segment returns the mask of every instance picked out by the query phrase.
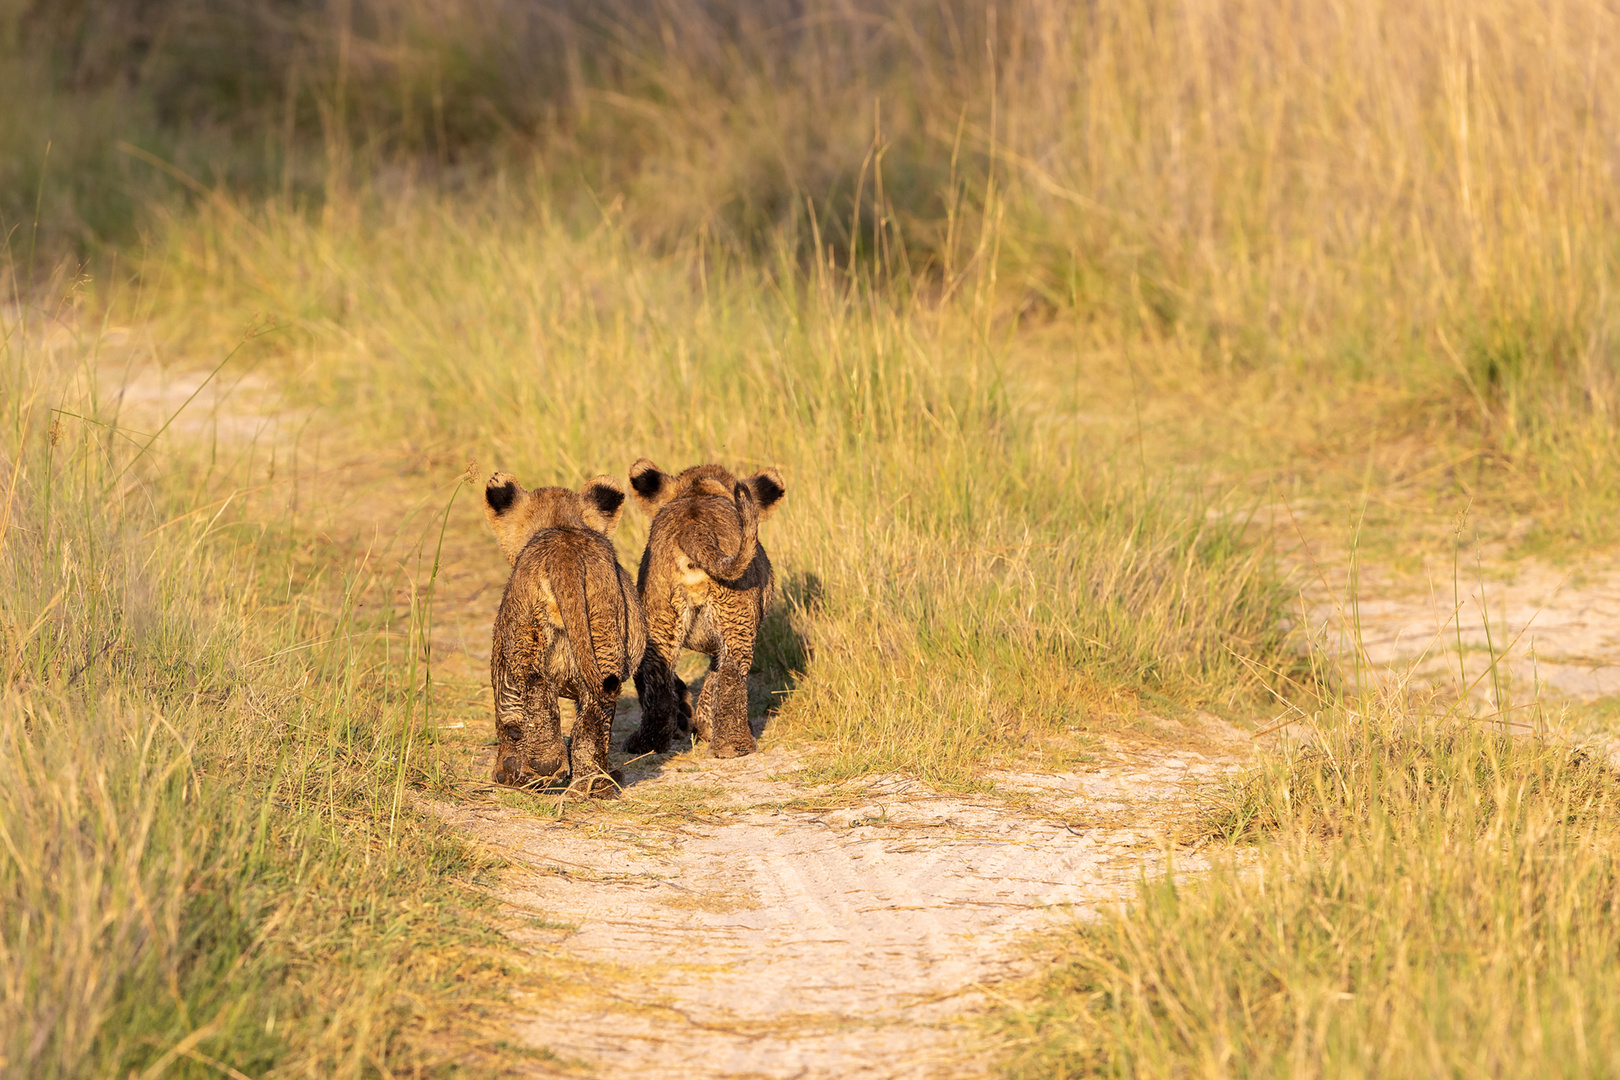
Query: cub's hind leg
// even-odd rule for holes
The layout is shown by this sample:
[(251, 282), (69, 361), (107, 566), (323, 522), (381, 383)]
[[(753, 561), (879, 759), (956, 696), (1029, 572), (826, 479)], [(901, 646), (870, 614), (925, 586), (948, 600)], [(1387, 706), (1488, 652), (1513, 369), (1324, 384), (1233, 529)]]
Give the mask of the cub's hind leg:
[(625, 741), (625, 752), (635, 754), (666, 753), (675, 734), (688, 729), (692, 715), (687, 688), (673, 669), (684, 641), (689, 618), (670, 609), (656, 610), (649, 608), (646, 648), (634, 676), (634, 680), (641, 708), (641, 726)]
[(749, 725), (747, 694), (747, 675), (751, 665), (752, 651), (725, 649), (721, 658), (706, 678), (702, 696), (709, 698), (710, 742), (712, 755), (720, 758), (742, 756), (755, 752), (757, 745)]
[(717, 646), (717, 653), (709, 655), (709, 666), (703, 677), (703, 682), (696, 701), (692, 708), (691, 724), (694, 741), (711, 742), (713, 738), (713, 721), (715, 713), (715, 703), (720, 681), (719, 671), (721, 664), (719, 652), (724, 651)]
[(563, 738), (557, 690), (550, 680), (539, 675), (531, 680), (525, 694), (525, 739), (523, 744), (525, 765), (534, 779), (566, 778), (568, 769), (567, 744)]
[(751, 668), (759, 617), (760, 592), (756, 589), (725, 593), (721, 602), (713, 605), (711, 617), (716, 647), (714, 664), (705, 682), (699, 710), (709, 722), (711, 753), (716, 757), (736, 757), (752, 753), (758, 748), (750, 727), (748, 712), (747, 678)]
[(517, 786), (556, 776), (566, 769), (567, 749), (563, 739), (555, 689), (525, 654), (527, 650), (506, 648), (497, 640), (492, 661), (492, 676), (497, 714), (496, 723), (497, 743), (493, 776), (497, 783)]
[(718, 685), (718, 671), (721, 666), (725, 651), (725, 640), (716, 632), (715, 615), (712, 605), (706, 605), (694, 613), (686, 641), (686, 647), (708, 656), (709, 666), (703, 678), (703, 684), (691, 709), (691, 728), (694, 741), (712, 742), (715, 696)]
[(609, 757), (611, 727), (615, 710), (618, 686), (614, 685), (610, 691), (581, 694), (576, 704), (576, 715), (571, 738), (571, 790), (589, 797), (617, 798), (623, 778), (621, 772), (611, 768)]
[(693, 711), (692, 723), (694, 738), (708, 743), (714, 757), (736, 757), (752, 753), (757, 747), (749, 725), (747, 698), (747, 676), (752, 660), (752, 641), (745, 641), (736, 645), (721, 640), (717, 645)]
[(675, 734), (689, 727), (691, 710), (685, 685), (674, 672), (672, 664), (650, 642), (633, 679), (641, 708), (641, 725), (625, 742), (624, 751), (631, 754), (667, 753)]

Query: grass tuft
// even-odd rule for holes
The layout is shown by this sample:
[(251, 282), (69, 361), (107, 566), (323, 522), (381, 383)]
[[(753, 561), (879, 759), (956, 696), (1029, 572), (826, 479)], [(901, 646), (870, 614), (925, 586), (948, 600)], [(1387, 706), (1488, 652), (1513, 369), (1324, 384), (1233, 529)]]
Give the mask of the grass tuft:
[(1427, 722), (1394, 712), (1366, 718), (1337, 711), (1310, 746), (1258, 768), (1204, 814), (1206, 834), (1257, 843), (1219, 856), (1208, 877), (1183, 882), (1173, 875), (1146, 881), (1128, 910), (1075, 930), (1035, 1001), (1008, 1020), (1012, 1076), (1415, 1077), (1457, 1073), (1575, 1077), (1606, 1074), (1620, 1067), (1614, 1000), (1620, 987), (1620, 829), (1620, 773), (1584, 752), (1536, 739), (1510, 739), (1472, 724)]

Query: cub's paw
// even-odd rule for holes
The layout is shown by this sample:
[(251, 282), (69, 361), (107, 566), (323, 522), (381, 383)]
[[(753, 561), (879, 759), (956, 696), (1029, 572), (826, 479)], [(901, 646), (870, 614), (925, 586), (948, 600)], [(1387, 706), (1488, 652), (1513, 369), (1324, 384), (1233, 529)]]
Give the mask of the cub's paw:
[(660, 737), (652, 732), (644, 725), (630, 735), (624, 745), (624, 753), (635, 755), (652, 753), (660, 754), (668, 752), (671, 740), (667, 731)]
[(510, 786), (521, 786), (524, 782), (524, 771), (521, 758), (517, 755), (508, 755), (503, 757), (498, 757), (492, 774), (494, 782), (501, 785)]
[(593, 799), (618, 799), (621, 794), (622, 773), (614, 769), (611, 775), (598, 773), (593, 776), (575, 779), (568, 789), (570, 794)]
[(566, 753), (554, 753), (543, 757), (529, 757), (526, 763), (530, 780), (537, 780), (543, 783), (551, 783), (567, 780), (569, 775)]
[(566, 783), (570, 777), (565, 758), (560, 755), (524, 758), (520, 753), (497, 754), (492, 776), (497, 784), (515, 787), (543, 787), (558, 783)]
[(745, 740), (737, 739), (725, 739), (714, 742), (711, 747), (711, 754), (717, 758), (731, 758), (744, 756), (754, 753), (757, 748), (754, 738), (750, 737)]

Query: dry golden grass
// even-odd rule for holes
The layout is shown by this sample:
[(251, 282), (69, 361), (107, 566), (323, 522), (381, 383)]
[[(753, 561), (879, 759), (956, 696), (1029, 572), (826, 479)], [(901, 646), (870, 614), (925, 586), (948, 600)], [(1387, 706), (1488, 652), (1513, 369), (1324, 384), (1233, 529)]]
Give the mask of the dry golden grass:
[[(817, 778), (902, 770), (948, 786), (978, 783), (981, 766), (1195, 704), (1241, 717), (1294, 661), (1279, 615), (1287, 588), (1269, 548), (1280, 503), (1316, 536), (1362, 506), (1362, 546), (1398, 558), (1465, 508), (1518, 546), (1572, 554), (1614, 541), (1620, 475), (1612, 314), (1620, 16), (1588, 0), (1100, 3), (531, 5), (501, 0), (212, 5), (176, 0), (79, 12), (32, 3), (0, 7), (0, 99), (31, 106), (0, 108), (0, 223), (10, 238), (8, 324), (72, 291), (75, 325), (129, 328), (135, 364), (208, 367), (264, 327), (229, 369), (257, 364), (326, 423), (428, 460), (422, 486), (448, 495), (467, 457), (541, 481), (574, 481), (649, 454), (668, 468), (703, 459), (783, 466), (791, 493), (764, 533), (785, 587), (760, 651), (758, 709), (777, 703), (768, 737), (806, 742)], [(484, 921), (442, 916), (478, 860), (407, 812), (407, 790), (454, 790), (464, 747), (442, 753), (422, 725), (425, 576), (349, 566), (266, 500), (160, 532), (152, 526), (266, 479), (266, 462), (147, 457), (119, 481), (132, 445), (7, 329), (5, 607), (11, 695), (0, 707), (0, 750), (29, 781), (0, 801), (13, 846), (1, 872), (7, 1067), (49, 1076), (214, 1068), (199, 1058), (229, 1044), (249, 1072), (433, 1071), (429, 1040), (460, 1000), (436, 996), (463, 964), (469, 1002), (490, 986)], [(1528, 752), (1412, 728), (1341, 745), (1370, 768), (1390, 745), (1454, 765), (1456, 800), (1432, 801), (1385, 769), (1339, 799), (1379, 830), (1319, 835), (1329, 792), (1261, 844), (1271, 892), (1234, 870), (1193, 899), (1151, 889), (1131, 919), (1086, 934), (1077, 974), (1033, 1024), (1027, 1071), (1364, 1070), (1519, 1068), (1538, 1045), (1567, 1071), (1612, 1069), (1613, 1049), (1596, 1037), (1612, 944), (1594, 922), (1541, 916), (1610, 901), (1601, 827), (1558, 815), (1573, 770)], [(1371, 950), (1427, 941), (1428, 966), (1368, 968), (1350, 988), (1336, 943), (1352, 933)], [(1469, 801), (1526, 771), (1553, 778), (1511, 800)], [(85, 281), (46, 273), (65, 250), (88, 258)], [(103, 338), (87, 330), (74, 364), (98, 371)], [(632, 514), (619, 540), (631, 562), (646, 525)], [(1393, 888), (1433, 877), (1429, 907)], [(123, 43), (154, 42), (137, 65)]]
[(494, 1016), (521, 970), (507, 954), (484, 892), (499, 864), (412, 806), (413, 791), (432, 786), (440, 758), (425, 712), (422, 668), (386, 662), (422, 630), (423, 606), (406, 602), (396, 624), (355, 616), (360, 603), (395, 596), (385, 569), (322, 567), (320, 581), (304, 578), (294, 522), (273, 513), (222, 524), (218, 509), (244, 471), (194, 445), (164, 446), (119, 422), (118, 385), (98, 363), (95, 338), (43, 347), (39, 326), (7, 322), (0, 358), (4, 402), (0, 621), (4, 626), (0, 759), (10, 779), (0, 796), (0, 1068), (5, 1076), (411, 1076), (442, 1072), (455, 1061), (478, 1073), (505, 1067), (490, 1053)]
[[(161, 293), (139, 315), (192, 351), (233, 331), (227, 319), (251, 306), (287, 324), (274, 360), (307, 402), (377, 435), (403, 439), (447, 462), (441, 484), (469, 458), (548, 483), (622, 469), (649, 453), (670, 468), (705, 460), (783, 468), (792, 500), (763, 533), (781, 577), (781, 604), (761, 637), (759, 710), (780, 704), (771, 731), (817, 741), (827, 777), (893, 768), (960, 783), (977, 763), (1052, 734), (1132, 712), (1144, 692), (1179, 703), (1233, 707), (1258, 692), (1252, 665), (1281, 665), (1280, 591), (1266, 547), (1245, 542), (1243, 507), (1214, 504), (1200, 481), (1147, 470), (1130, 425), (1078, 418), (1086, 385), (1043, 396), (1042, 376), (1063, 361), (1018, 355), (980, 333), (971, 312), (902, 306), (831, 270), (794, 282), (745, 264), (716, 260), (694, 281), (687, 252), (649, 259), (607, 230), (581, 239), (542, 217), (496, 243), (490, 230), (521, 203), (452, 208), (435, 199), (395, 204), (393, 220), (323, 226), (272, 210), (212, 215), (203, 231), (176, 235), (163, 277), (189, 294), (190, 318), (170, 332), (172, 307)], [(637, 560), (647, 521), (632, 512), (618, 537), (627, 566)]]
[(1331, 710), (1316, 742), (1246, 776), (1205, 812), (1201, 827), (1214, 836), (1257, 840), (1257, 849), (1232, 849), (1204, 880), (1145, 882), (1129, 910), (1076, 930), (1059, 945), (1059, 965), (1005, 1022), (1012, 1076), (1431, 1076), (1456, 1072), (1509, 1076), (1603, 1076), (1620, 1068), (1613, 1004), (1620, 944), (1613, 915), (1620, 895), (1614, 816), (1620, 778), (1600, 759), (1556, 743), (1506, 739), (1471, 725), (1427, 723), (1400, 705), (1387, 705), (1369, 718)]

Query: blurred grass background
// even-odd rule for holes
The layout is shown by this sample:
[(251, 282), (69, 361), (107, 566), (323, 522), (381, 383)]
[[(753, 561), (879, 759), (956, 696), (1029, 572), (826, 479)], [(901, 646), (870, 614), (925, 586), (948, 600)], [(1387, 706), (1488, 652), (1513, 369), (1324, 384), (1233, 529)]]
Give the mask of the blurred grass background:
[(1278, 457), (1366, 458), (1378, 482), (1487, 501), (1536, 520), (1528, 544), (1569, 549), (1614, 538), (1613, 362), (1607, 298), (1613, 269), (1615, 16), (1599, 3), (1280, 5), (1268, 0), (1180, 3), (591, 3), (456, 0), (8, 3), (0, 10), (5, 112), (0, 118), (0, 219), (34, 274), (61, 254), (104, 261), (160, 241), (170, 214), (220, 197), (332, 224), (387, 215), (405, 194), (455, 209), (503, 192), (502, 222), (550, 220), (575, 235), (609, 224), (639, 256), (738, 259), (805, 273), (825, 260), (929, 306), (958, 299), (970, 284), (997, 326), (1049, 327), (1056, 348), (1087, 353), (1090, 368), (1128, 360), (1155, 403), (1239, 400), (1240, 439), (1224, 424), (1204, 435), (1230, 473), (1290, 481)]
[[(1248, 0), (1017, 2), (354, 0), (0, 0), (0, 228), (5, 234), (6, 639), (14, 653), (0, 749), (26, 783), (6, 797), (4, 1004), (18, 1020), (1, 1068), (17, 1075), (212, 1074), (386, 1075), (473, 1069), (474, 1017), (510, 973), (484, 953), (490, 924), (465, 884), (487, 867), (409, 807), (459, 782), (422, 720), (428, 577), (347, 566), (291, 501), (245, 499), (155, 533), (170, 518), (276, 481), (274, 455), (233, 452), (120, 432), (113, 401), (129, 370), (207, 370), (267, 326), (231, 364), (268, 374), (332, 447), (401, 447), (423, 470), (410, 483), (446, 494), (469, 456), (537, 482), (573, 482), (649, 454), (669, 468), (704, 459), (783, 466), (791, 495), (766, 536), (785, 585), (758, 658), (755, 709), (773, 711), (767, 738), (809, 743), (811, 779), (903, 770), (944, 785), (981, 784), (986, 763), (1068, 759), (1156, 714), (1211, 710), (1241, 722), (1299, 671), (1276, 521), (1337, 538), (1353, 512), (1363, 555), (1396, 563), (1456, 535), (1462, 511), (1502, 553), (1575, 558), (1617, 539), (1614, 341), (1620, 14), (1590, 0), (1330, 4)], [(1087, 969), (1030, 1037), (1035, 1072), (1180, 1073), (1302, 1059), (1161, 1040), (1161, 999), (1080, 1014), (1107, 971), (1146, 972), (1194, 909), (1147, 896), (1136, 915), (1168, 936)], [(1425, 860), (1460, 836), (1442, 813), (1398, 845)], [(1099, 1058), (1090, 1023), (1156, 1050)], [(1208, 890), (1257, 917), (1248, 879), (1234, 873)], [(1246, 946), (1214, 954), (1241, 985), (1259, 954)], [(1459, 987), (1401, 989), (1431, 1017)], [(1344, 1047), (1387, 1023), (1387, 1011), (1345, 1019)], [(647, 524), (632, 513), (617, 540), (631, 565)], [(448, 532), (471, 546), (479, 525), (465, 504)], [(1387, 849), (1343, 856), (1394, 874)], [(1458, 1046), (1489, 1018), (1461, 1009)], [(1281, 825), (1260, 842), (1298, 855)]]

